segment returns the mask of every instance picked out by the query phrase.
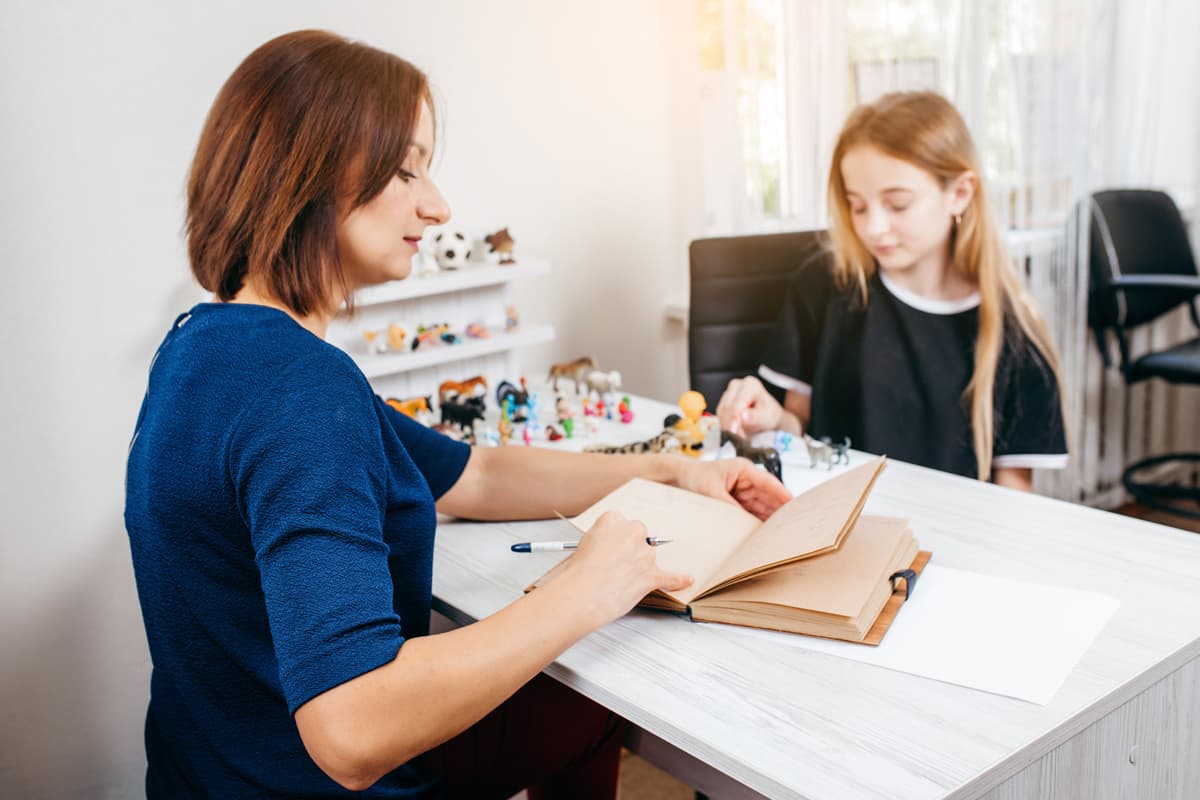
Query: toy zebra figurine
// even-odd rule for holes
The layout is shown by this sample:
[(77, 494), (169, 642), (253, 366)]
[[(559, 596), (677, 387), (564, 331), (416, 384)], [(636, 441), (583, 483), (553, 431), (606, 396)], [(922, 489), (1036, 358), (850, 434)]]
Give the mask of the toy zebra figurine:
[(586, 447), (583, 452), (596, 453), (623, 454), (668, 453), (677, 451), (680, 445), (678, 440), (671, 431), (664, 431), (650, 439), (619, 446), (596, 445)]

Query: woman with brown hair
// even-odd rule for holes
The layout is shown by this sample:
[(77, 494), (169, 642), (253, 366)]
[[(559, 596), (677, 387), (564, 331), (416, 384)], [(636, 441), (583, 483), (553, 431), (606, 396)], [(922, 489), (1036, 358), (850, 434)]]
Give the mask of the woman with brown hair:
[[(740, 433), (779, 429), (842, 441), (848, 436), (855, 448), (1028, 491), (1032, 489), (1032, 468), (1063, 468), (1068, 460), (1056, 353), (1044, 323), (1008, 257), (989, 206), (973, 141), (961, 116), (945, 98), (930, 92), (893, 93), (851, 112), (835, 145), (828, 184), (830, 250), (797, 269), (757, 376), (732, 380), (717, 405), (722, 427)], [(782, 404), (765, 388), (764, 381), (784, 395)]]
[(779, 482), (742, 460), (702, 464), (664, 456), (628, 457), (573, 454), (528, 448), (471, 449), (423, 428), (386, 406), (348, 356), (322, 340), (329, 321), (357, 287), (406, 277), (425, 226), (447, 221), (449, 209), (428, 174), (434, 143), (433, 106), (424, 74), (393, 55), (322, 32), (302, 31), (273, 39), (246, 58), (220, 91), (201, 134), (188, 186), (187, 236), (193, 273), (217, 297), (179, 316), (154, 357), (128, 460), (125, 517), (154, 670), (146, 724), (147, 794), (153, 797), (457, 796), (506, 797), (528, 786), (534, 796), (613, 797), (621, 720), (538, 673), (574, 641), (626, 612), (648, 591), (686, 587), (691, 578), (660, 572), (642, 525), (608, 514), (586, 533), (562, 575), (486, 620), (448, 633), (428, 636), (435, 512), (476, 519), (529, 519), (579, 511), (632, 476), (648, 477), (739, 503), (764, 518), (789, 497)]

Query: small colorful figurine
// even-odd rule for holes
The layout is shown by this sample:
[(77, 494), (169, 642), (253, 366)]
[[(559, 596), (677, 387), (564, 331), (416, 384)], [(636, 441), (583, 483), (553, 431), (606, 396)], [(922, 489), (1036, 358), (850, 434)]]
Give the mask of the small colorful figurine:
[(401, 325), (397, 323), (393, 323), (388, 326), (386, 334), (388, 347), (395, 351), (402, 351), (407, 334), (407, 330)]
[(501, 414), (498, 426), (498, 431), (499, 439), (501, 444), (508, 444), (510, 440), (512, 432), (512, 423), (510, 414), (511, 398), (506, 397), (501, 403)]
[[(511, 403), (511, 419), (516, 422), (522, 422), (526, 419), (528, 392), (523, 388), (519, 389), (509, 381), (505, 380), (498, 385), (496, 392), (497, 403), (503, 404), (507, 401)], [(523, 376), (520, 380), (523, 387), (526, 385)]]
[(549, 441), (558, 441), (564, 438), (562, 433), (557, 430), (554, 425), (548, 424), (546, 427), (546, 436)]
[(620, 421), (625, 424), (630, 424), (633, 420), (634, 417), (633, 412), (630, 407), (630, 399), (627, 395), (622, 397), (618, 407)]
[(479, 339), (490, 338), (491, 335), (487, 328), (480, 324), (472, 322), (468, 324), (465, 328), (464, 332), (467, 337)]
[(489, 246), (489, 251), (499, 255), (499, 264), (511, 264), (516, 262), (513, 253), (515, 242), (509, 233), (507, 227), (488, 235), (484, 238), (484, 242)]
[[(707, 426), (701, 426), (700, 421), (706, 408), (706, 403), (701, 393), (691, 390), (681, 394), (678, 403), (683, 415), (672, 423), (663, 425), (672, 429), (679, 440), (685, 454), (698, 458), (702, 452)], [(675, 415), (671, 415), (668, 420), (672, 419)]]
[(519, 330), (520, 320), (518, 309), (515, 305), (508, 305), (506, 308), (505, 331), (509, 333), (515, 332)]

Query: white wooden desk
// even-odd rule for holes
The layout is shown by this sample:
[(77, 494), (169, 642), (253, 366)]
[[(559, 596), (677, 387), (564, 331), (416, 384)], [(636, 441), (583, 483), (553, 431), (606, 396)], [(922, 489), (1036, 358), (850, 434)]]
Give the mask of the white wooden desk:
[[(637, 611), (580, 641), (547, 669), (548, 673), (617, 712), (646, 732), (767, 797), (823, 800), (957, 798), (1198, 798), (1200, 785), (1200, 536), (1080, 506), (1021, 493), (892, 461), (871, 494), (868, 512), (906, 516), (937, 564), (1118, 596), (1122, 606), (1047, 707), (729, 633), (668, 615)], [(556, 554), (513, 556), (508, 545), (517, 541), (563, 538), (562, 521), (525, 523), (443, 523), (439, 526), (433, 581), (436, 609), (462, 624), (492, 614), (518, 597), (524, 587), (559, 560)], [(687, 776), (719, 793), (720, 781), (715, 774)], [(640, 401), (636, 407), (654, 417), (654, 407)]]

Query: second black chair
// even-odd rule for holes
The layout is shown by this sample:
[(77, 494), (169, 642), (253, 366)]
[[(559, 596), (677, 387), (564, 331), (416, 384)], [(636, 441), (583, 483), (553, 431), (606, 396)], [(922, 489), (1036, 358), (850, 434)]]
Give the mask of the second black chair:
[[(1131, 353), (1128, 332), (1157, 320), (1186, 302), (1199, 332), (1200, 317), (1195, 298), (1200, 292), (1200, 280), (1183, 219), (1172, 199), (1163, 192), (1144, 190), (1113, 190), (1094, 193), (1091, 206), (1089, 321), (1106, 368), (1112, 366), (1107, 333), (1112, 332), (1119, 348), (1121, 373), (1128, 385), (1156, 377), (1174, 384), (1200, 384), (1200, 336), (1164, 349), (1138, 354)], [(1121, 480), (1134, 499), (1149, 507), (1200, 519), (1200, 491), (1193, 478), (1173, 483), (1160, 483), (1142, 476), (1169, 463), (1200, 464), (1199, 453), (1180, 452), (1157, 455), (1126, 466)]]

